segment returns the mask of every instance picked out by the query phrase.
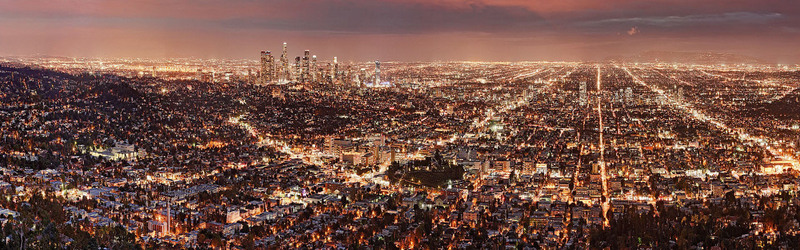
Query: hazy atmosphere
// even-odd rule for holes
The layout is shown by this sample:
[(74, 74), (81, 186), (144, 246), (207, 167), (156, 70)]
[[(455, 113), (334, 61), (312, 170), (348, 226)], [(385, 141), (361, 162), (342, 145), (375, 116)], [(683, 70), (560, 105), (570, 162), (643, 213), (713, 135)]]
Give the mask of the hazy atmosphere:
[(1, 0), (0, 5), (0, 55), (41, 55), (86, 57), (128, 57), (151, 58), (180, 57), (209, 58), (250, 58), (258, 50), (279, 50), (282, 41), (291, 44), (290, 55), (312, 47), (322, 59), (339, 55), (341, 60), (473, 60), (496, 61), (545, 60), (601, 60), (611, 56), (630, 55), (648, 51), (708, 51), (753, 56), (769, 62), (797, 63), (800, 52), (800, 46), (794, 45), (800, 38), (800, 4), (787, 0), (746, 1), (632, 0), (598, 1), (591, 0), (535, 1), (504, 0), (496, 1), (425, 0), (340, 0), (302, 1), (288, 0), (266, 1), (234, 0), (229, 1), (147, 0), (117, 1), (36, 0), (28, 1)]

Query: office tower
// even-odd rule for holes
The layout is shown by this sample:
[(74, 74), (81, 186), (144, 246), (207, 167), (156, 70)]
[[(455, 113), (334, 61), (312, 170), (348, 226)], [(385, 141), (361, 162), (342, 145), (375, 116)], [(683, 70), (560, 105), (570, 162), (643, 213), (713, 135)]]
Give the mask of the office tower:
[(304, 55), (302, 59), (302, 71), (301, 82), (305, 82), (309, 81), (310, 65), (310, 51), (305, 49), (304, 54)]
[(330, 69), (334, 68), (333, 67), (332, 63), (327, 63), (325, 67), (321, 69), (320, 70), (321, 79), (329, 83), (333, 81), (333, 75)]
[(296, 81), (302, 81), (301, 77), (302, 77), (301, 58), (299, 56), (295, 58), (295, 70), (293, 75)]
[(285, 41), (283, 44), (283, 48), (280, 60), (280, 69), (279, 74), (280, 72), (280, 77), (279, 77), (281, 81), (288, 81), (290, 78), (290, 70), (288, 61), (287, 50), (287, 44)]
[(316, 81), (318, 77), (317, 74), (317, 56), (313, 54), (310, 69), (310, 80), (312, 81)]
[(352, 66), (351, 65), (347, 65), (341, 74), (341, 79), (343, 80), (343, 84), (350, 85), (353, 83), (354, 79), (353, 79), (355, 75), (352, 70)]
[(270, 82), (273, 80), (274, 72), (274, 59), (270, 51), (261, 51), (261, 78), (260, 83), (265, 84)]
[(260, 56), (260, 62), (259, 79), (259, 83), (262, 84), (265, 82), (264, 80), (266, 73), (267, 56), (265, 51), (262, 50)]
[(276, 63), (274, 59), (274, 58), (268, 50), (268, 68), (269, 74), (268, 74), (270, 82), (271, 81), (275, 81), (277, 76)]
[(333, 79), (336, 80), (338, 79), (338, 61), (337, 57), (334, 57), (333, 61), (332, 76)]
[(579, 91), (579, 101), (580, 105), (585, 105), (587, 101), (587, 83), (584, 81), (583, 80), (580, 84)]
[(378, 86), (376, 85), (380, 84), (381, 79), (380, 78), (380, 63), (377, 59), (375, 62), (375, 80), (373, 84), (373, 86)]
[(363, 87), (366, 83), (367, 75), (365, 67), (360, 69), (359, 82), (359, 87)]

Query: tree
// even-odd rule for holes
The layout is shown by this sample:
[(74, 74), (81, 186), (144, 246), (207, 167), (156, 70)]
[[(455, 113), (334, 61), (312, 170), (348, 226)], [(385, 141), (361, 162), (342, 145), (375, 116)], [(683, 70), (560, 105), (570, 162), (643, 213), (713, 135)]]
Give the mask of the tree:
[(37, 246), (40, 246), (45, 249), (53, 249), (60, 248), (60, 238), (59, 240), (60, 233), (56, 230), (55, 226), (52, 222), (48, 222), (40, 234), (40, 238)]

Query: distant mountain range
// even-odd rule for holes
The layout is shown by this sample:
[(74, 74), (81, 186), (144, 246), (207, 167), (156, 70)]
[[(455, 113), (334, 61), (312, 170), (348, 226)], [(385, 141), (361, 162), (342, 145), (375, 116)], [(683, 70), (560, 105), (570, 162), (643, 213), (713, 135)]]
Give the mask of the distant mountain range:
[(607, 61), (638, 63), (681, 63), (705, 65), (728, 64), (763, 64), (767, 62), (754, 57), (727, 53), (699, 52), (683, 52), (661, 51), (649, 51), (631, 56), (619, 56), (606, 58)]

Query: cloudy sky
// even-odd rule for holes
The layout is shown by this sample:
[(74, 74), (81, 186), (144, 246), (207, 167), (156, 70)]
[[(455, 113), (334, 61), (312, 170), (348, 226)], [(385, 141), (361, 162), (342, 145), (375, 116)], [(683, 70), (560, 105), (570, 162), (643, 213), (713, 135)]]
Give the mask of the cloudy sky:
[(292, 57), (307, 48), (322, 59), (336, 56), (345, 61), (374, 60), (481, 60), (504, 61), (535, 60), (596, 60), (618, 55), (629, 55), (644, 51), (703, 51), (726, 52), (754, 56), (775, 62), (800, 63), (800, 1), (792, 0), (442, 0), (141, 0), (0, 0), (0, 55), (43, 55), (105, 57), (134, 57), (257, 58), (260, 50), (280, 51), (282, 42), (288, 42)]

